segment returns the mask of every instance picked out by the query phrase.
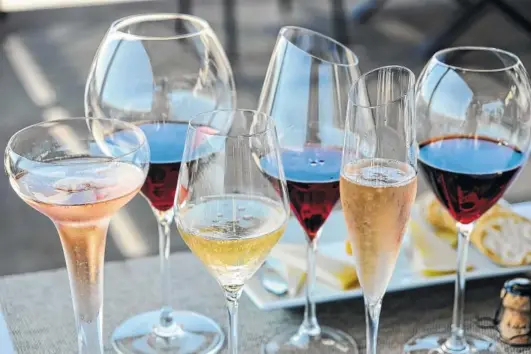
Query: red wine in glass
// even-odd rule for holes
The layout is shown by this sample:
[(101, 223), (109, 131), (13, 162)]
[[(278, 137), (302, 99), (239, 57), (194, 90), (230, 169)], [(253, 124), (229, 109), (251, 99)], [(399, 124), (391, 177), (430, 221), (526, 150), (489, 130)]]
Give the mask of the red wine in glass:
[(173, 207), (178, 178), (185, 142), (188, 123), (165, 121), (167, 122), (155, 121), (153, 122), (145, 122), (138, 125), (146, 135), (151, 153), (150, 165), (147, 177), (145, 182), (141, 189), (141, 193), (146, 197), (154, 208), (160, 211), (167, 211)]
[(465, 224), (475, 221), (496, 203), (502, 196), (525, 162), (525, 155), (519, 149), (504, 142), (487, 137), (463, 135), (451, 135), (430, 139), (419, 144), (419, 164), (431, 188), (441, 203), (445, 206), (456, 221)]
[(340, 197), (339, 186), (339, 180), (341, 161), (341, 150), (307, 146), (300, 150), (283, 150), (281, 156), (285, 174), (292, 211), (305, 231), (310, 241), (314, 240), (319, 230), (323, 225)]

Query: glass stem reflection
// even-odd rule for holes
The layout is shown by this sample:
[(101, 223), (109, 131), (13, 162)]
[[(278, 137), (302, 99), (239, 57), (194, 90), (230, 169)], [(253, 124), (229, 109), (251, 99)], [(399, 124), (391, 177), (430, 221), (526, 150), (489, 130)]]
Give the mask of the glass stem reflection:
[(381, 300), (374, 304), (370, 304), (365, 301), (366, 317), (366, 335), (367, 345), (366, 354), (377, 354), (377, 340), (380, 314), (381, 310), (382, 301)]
[(159, 242), (160, 272), (161, 276), (162, 307), (160, 317), (160, 326), (154, 329), (156, 334), (163, 337), (174, 336), (179, 329), (174, 324), (172, 314), (173, 310), (170, 305), (171, 297), (171, 278), (169, 261), (170, 251), (170, 228), (173, 217), (173, 209), (162, 212), (155, 209), (154, 210), (158, 222)]
[(299, 329), (299, 334), (307, 335), (312, 337), (320, 335), (321, 329), (318, 323), (316, 315), (316, 308), (315, 303), (313, 300), (314, 287), (316, 278), (315, 270), (316, 266), (317, 244), (321, 232), (320, 229), (314, 239), (310, 242), (308, 242), (307, 255), (307, 270), (305, 294), (306, 298), (305, 310), (303, 323), (301, 325)]
[(446, 341), (445, 346), (452, 351), (465, 351), (467, 346), (466, 340), (463, 327), (464, 315), (465, 291), (466, 279), (467, 257), (468, 253), (470, 234), (473, 228), (473, 224), (465, 224), (457, 223), (458, 233), (458, 245), (457, 270), (454, 299), (453, 318), (451, 329), (451, 337)]
[(102, 333), (103, 283), (103, 270), (106, 236), (110, 219), (104, 219), (92, 225), (85, 225), (81, 226), (69, 224), (56, 224), (63, 248), (68, 271), (77, 331), (79, 354), (103, 354)]
[(227, 354), (238, 354), (238, 301), (241, 295), (243, 287), (235, 287), (230, 289), (226, 288), (225, 289), (226, 304), (228, 312), (229, 322), (229, 328), (228, 349)]

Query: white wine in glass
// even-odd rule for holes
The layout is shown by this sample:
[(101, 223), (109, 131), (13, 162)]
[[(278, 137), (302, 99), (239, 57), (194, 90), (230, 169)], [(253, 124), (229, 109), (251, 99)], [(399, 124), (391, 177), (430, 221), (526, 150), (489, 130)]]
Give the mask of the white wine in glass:
[(285, 230), (289, 214), (289, 201), (274, 122), (267, 114), (249, 110), (219, 110), (201, 114), (190, 121), (177, 188), (175, 221), (181, 236), (194, 254), (200, 259), (224, 290), (229, 314), (229, 341), (228, 354), (238, 353), (237, 324), (238, 301), (245, 283), (260, 267)]

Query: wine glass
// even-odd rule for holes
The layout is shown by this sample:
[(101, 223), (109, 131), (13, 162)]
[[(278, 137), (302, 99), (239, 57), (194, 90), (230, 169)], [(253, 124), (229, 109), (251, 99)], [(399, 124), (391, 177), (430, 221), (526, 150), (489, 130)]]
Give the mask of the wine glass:
[(387, 66), (375, 69), (363, 75), (353, 86), (350, 93), (341, 171), (340, 188), (341, 201), (360, 285), (363, 291), (366, 313), (367, 335), (366, 354), (377, 354), (377, 336), (382, 300), (394, 270), (417, 189), (417, 149), (415, 137), (414, 102), (415, 76), (409, 69), (398, 66)]
[(358, 59), (352, 51), (334, 40), (317, 32), (298, 27), (285, 27), (280, 30), (266, 76), (260, 99), (259, 110), (271, 115), (276, 122), (292, 211), (304, 230), (308, 243), (306, 289), (306, 305), (303, 323), (298, 328), (275, 337), (261, 349), (265, 353), (305, 353), (309, 352), (344, 353), (357, 353), (356, 343), (348, 334), (333, 328), (320, 326), (317, 320), (313, 295), (315, 279), (315, 261), (318, 241), (322, 227), (339, 199), (339, 182), (344, 129), (348, 92), (352, 84), (359, 76)]
[(146, 181), (140, 191), (149, 203), (158, 221), (161, 278), (162, 310), (139, 314), (127, 320), (116, 329), (112, 337), (113, 346), (120, 353), (128, 354), (133, 353), (217, 353), (224, 344), (224, 335), (219, 326), (209, 318), (189, 311), (173, 311), (170, 305), (171, 290), (169, 257), (170, 251), (170, 226), (172, 222), (175, 193), (189, 119), (196, 114), (218, 108), (232, 108), (235, 103), (235, 92), (232, 71), (226, 56), (215, 34), (207, 22), (197, 17), (180, 14), (148, 14), (123, 18), (113, 24), (101, 44), (92, 66), (85, 90), (85, 114), (92, 116), (107, 116), (132, 122), (140, 127), (146, 135), (151, 150), (150, 167)]
[(419, 166), (430, 188), (456, 221), (458, 236), (457, 272), (452, 326), (451, 333), (437, 333), (417, 336), (406, 344), (404, 353), (491, 353), (500, 350), (495, 341), (480, 334), (464, 330), (464, 308), (465, 274), (470, 233), (476, 220), (496, 203), (515, 179), (527, 159), (530, 140), (530, 85), (527, 73), (518, 57), (509, 52), (493, 48), (471, 47), (448, 48), (437, 52), (426, 65), (418, 81), (416, 104), (418, 121), (417, 126), (417, 136), (419, 144)]
[(5, 169), (12, 187), (22, 200), (47, 217), (55, 224), (63, 247), (69, 277), (77, 330), (79, 354), (103, 354), (102, 332), (103, 270), (106, 236), (111, 217), (137, 194), (145, 180), (149, 163), (149, 147), (142, 131), (133, 125), (121, 121), (105, 119), (72, 118), (56, 121), (43, 122), (24, 128), (10, 138), (5, 153)]
[(265, 259), (284, 232), (289, 216), (289, 202), (274, 123), (267, 114), (249, 110), (219, 110), (199, 115), (190, 121), (176, 199), (176, 223), (181, 235), (194, 254), (200, 259), (222, 287), (225, 294), (229, 317), (229, 341), (228, 354), (238, 354), (237, 316), (238, 301), (245, 283), (261, 266)]

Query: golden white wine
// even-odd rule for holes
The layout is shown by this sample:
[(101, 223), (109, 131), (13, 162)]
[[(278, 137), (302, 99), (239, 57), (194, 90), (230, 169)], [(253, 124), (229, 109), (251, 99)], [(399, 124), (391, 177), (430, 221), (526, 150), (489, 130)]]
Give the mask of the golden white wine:
[(411, 207), (415, 198), (417, 187), (417, 179), (416, 172), (411, 166), (395, 160), (381, 159), (370, 159), (348, 164), (344, 167), (340, 180), (340, 195), (359, 280), (366, 298), (371, 303), (375, 303), (383, 297), (394, 269), (409, 216)]
[(197, 204), (186, 207), (180, 210), (176, 218), (178, 228), (184, 240), (191, 250), (207, 267), (223, 287), (240, 287), (258, 270), (273, 247), (278, 241), (284, 232), (288, 216), (283, 205), (267, 198), (230, 194), (228, 195), (205, 198)]

